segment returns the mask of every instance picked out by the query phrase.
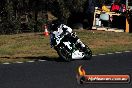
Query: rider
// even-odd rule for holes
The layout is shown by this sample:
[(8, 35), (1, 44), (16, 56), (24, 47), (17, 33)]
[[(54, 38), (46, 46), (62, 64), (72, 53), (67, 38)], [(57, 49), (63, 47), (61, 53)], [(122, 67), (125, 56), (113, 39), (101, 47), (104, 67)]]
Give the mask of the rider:
[(59, 36), (65, 34), (68, 38), (69, 39), (73, 42), (76, 43), (82, 47), (82, 48), (85, 47), (85, 46), (75, 34), (76, 33), (73, 33), (71, 28), (68, 26), (58, 21), (53, 21), (55, 22), (52, 22), (50, 30), (51, 31), (50, 36), (50, 43), (52, 48), (55, 44), (56, 46), (56, 42), (54, 42), (54, 35), (56, 38), (59, 34)]

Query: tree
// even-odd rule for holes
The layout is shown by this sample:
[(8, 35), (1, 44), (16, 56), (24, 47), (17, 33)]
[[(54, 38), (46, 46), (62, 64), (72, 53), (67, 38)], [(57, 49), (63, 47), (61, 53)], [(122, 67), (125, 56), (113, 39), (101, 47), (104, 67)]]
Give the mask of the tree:
[[(86, 4), (87, 0), (2, 0), (0, 3), (0, 28), (1, 26), (0, 32), (6, 33), (8, 33), (23, 29), (21, 27), (21, 18), (22, 18), (24, 14), (27, 20), (28, 19), (27, 23), (26, 24), (29, 30), (34, 30), (36, 32), (41, 30), (39, 28), (44, 21), (43, 22), (39, 19), (45, 19), (39, 14), (42, 14), (46, 12), (48, 10), (52, 12), (54, 16), (55, 16), (59, 19), (65, 21), (63, 22), (67, 23), (67, 21), (71, 15), (76, 14), (76, 15), (81, 12), (81, 13), (83, 12), (84, 14), (85, 10), (84, 8), (85, 6), (85, 2)], [(99, 4), (103, 3), (104, 0), (96, 0)], [(109, 0), (105, 0), (106, 2), (111, 1)]]

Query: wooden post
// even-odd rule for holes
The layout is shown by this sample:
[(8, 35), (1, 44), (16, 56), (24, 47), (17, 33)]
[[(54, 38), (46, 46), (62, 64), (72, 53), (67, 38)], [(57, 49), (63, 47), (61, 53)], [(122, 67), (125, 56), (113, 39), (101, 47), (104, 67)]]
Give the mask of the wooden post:
[(129, 33), (129, 25), (130, 27), (129, 23), (129, 19), (127, 15), (126, 18), (126, 28), (125, 32)]
[(94, 16), (92, 29), (96, 29), (96, 8), (95, 6)]
[[(130, 27), (129, 22), (129, 16), (128, 18), (129, 13), (127, 11), (126, 16), (126, 27), (125, 32), (129, 33), (129, 25)], [(128, 0), (126, 0), (126, 10), (128, 10)]]

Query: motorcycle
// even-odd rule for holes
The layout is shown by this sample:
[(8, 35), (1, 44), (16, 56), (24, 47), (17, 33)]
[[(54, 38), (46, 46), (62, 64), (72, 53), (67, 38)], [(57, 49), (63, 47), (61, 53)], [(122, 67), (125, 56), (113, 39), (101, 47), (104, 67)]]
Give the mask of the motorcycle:
[(92, 52), (90, 48), (86, 45), (84, 43), (82, 44), (86, 47), (81, 47), (80, 43), (76, 42), (78, 40), (82, 43), (80, 40), (81, 39), (77, 39), (76, 41), (77, 34), (76, 36), (76, 33), (71, 32), (71, 33), (62, 32), (61, 34), (57, 34), (53, 32), (51, 33), (52, 35), (51, 34), (50, 39), (52, 43), (52, 47), (54, 47), (54, 48), (57, 52), (60, 58), (64, 60), (64, 61), (68, 61), (68, 62), (75, 59), (81, 59), (90, 60), (92, 57)]

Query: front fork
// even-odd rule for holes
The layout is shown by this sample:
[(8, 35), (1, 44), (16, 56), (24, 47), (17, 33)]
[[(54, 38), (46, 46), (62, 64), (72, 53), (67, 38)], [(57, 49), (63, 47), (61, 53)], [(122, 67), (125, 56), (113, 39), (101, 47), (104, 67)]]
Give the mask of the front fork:
[(77, 43), (78, 44), (82, 47), (86, 47), (85, 46), (82, 42), (78, 37), (76, 34), (77, 33), (72, 33), (71, 35), (74, 39), (75, 41), (75, 45)]

